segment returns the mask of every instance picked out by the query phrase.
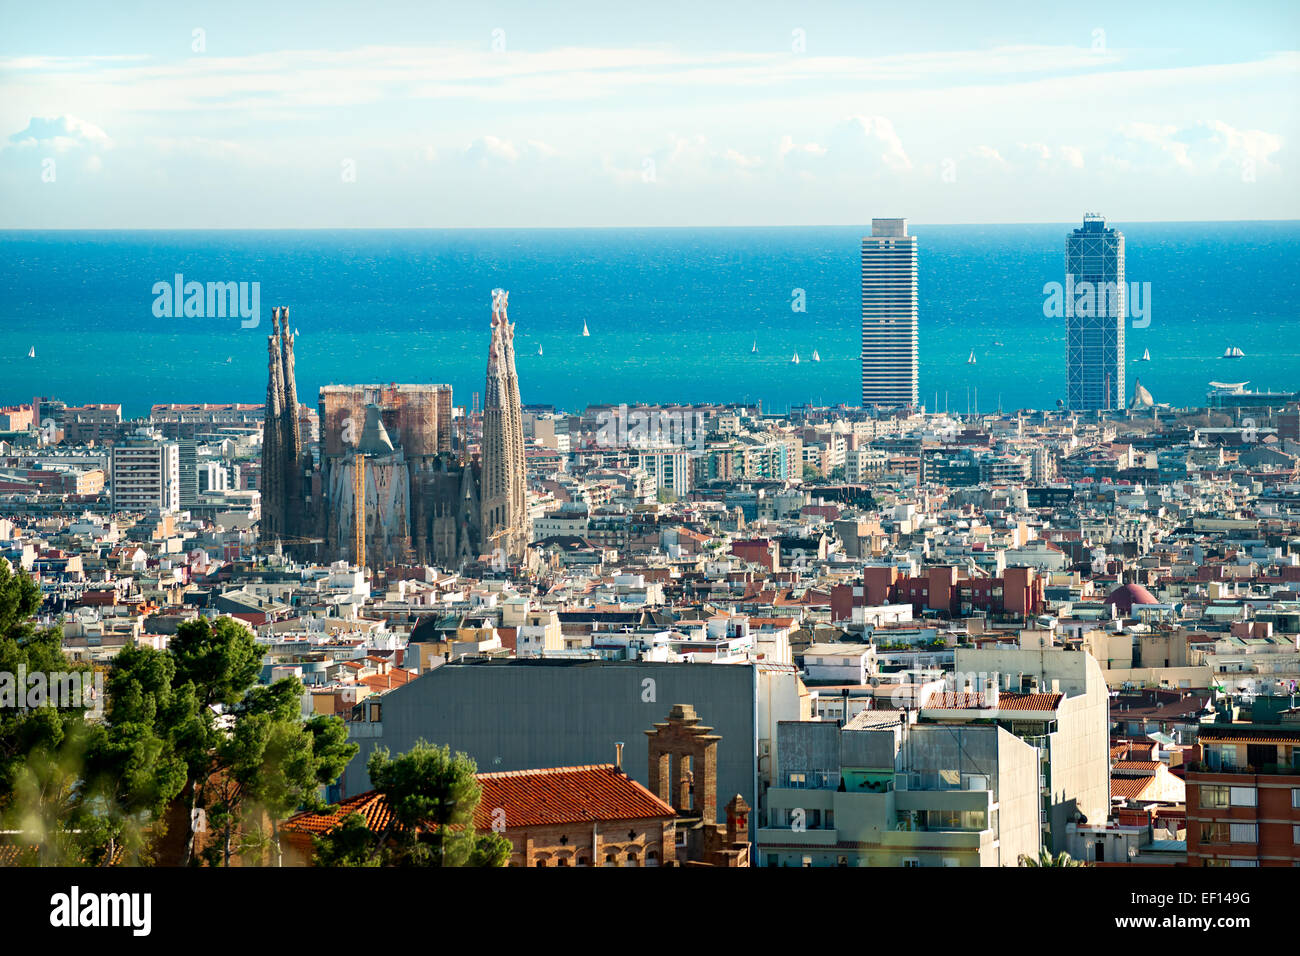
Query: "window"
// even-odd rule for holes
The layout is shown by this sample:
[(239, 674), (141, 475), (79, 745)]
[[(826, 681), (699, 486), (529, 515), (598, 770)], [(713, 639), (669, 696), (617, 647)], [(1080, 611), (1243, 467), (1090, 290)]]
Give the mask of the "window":
[(1232, 843), (1257, 843), (1257, 825), (1252, 823), (1232, 823), (1230, 826), (1230, 838)]
[(1291, 803), (1293, 809), (1300, 809), (1300, 788), (1293, 788), (1291, 792)]
[(1232, 787), (1230, 801), (1232, 806), (1237, 807), (1253, 807), (1257, 805), (1257, 793), (1255, 788), (1247, 787)]
[(904, 858), (901, 865), (905, 868), (920, 868), (920, 862), (918, 858)]
[(1228, 862), (1230, 867), (1258, 867), (1260, 863), (1256, 860), (1246, 860), (1234, 859)]
[(802, 788), (806, 787), (806, 782), (807, 778), (806, 774), (801, 772), (797, 773), (788, 773), (788, 786), (791, 788)]
[(1229, 804), (1229, 788), (1225, 786), (1203, 786), (1199, 787), (1200, 808), (1226, 808)]
[(1204, 844), (1219, 844), (1229, 842), (1231, 832), (1227, 823), (1201, 823), (1200, 828), (1200, 842)]
[(807, 868), (812, 868), (812, 858), (808, 856), (804, 856), (801, 863), (802, 867)]
[(943, 860), (943, 867), (958, 867), (961, 865), (959, 860), (957, 858), (945, 857)]
[(1293, 843), (1300, 844), (1300, 825), (1293, 825)]

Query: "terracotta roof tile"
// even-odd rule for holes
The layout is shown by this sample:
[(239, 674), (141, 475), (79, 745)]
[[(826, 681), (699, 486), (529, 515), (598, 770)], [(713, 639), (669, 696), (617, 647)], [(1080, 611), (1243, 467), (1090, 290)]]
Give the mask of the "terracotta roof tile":
[[(997, 709), (1004, 710), (1039, 711), (1055, 711), (1064, 695), (1057, 693), (1027, 694), (1000, 692), (998, 698)], [(985, 707), (983, 693), (967, 692), (939, 691), (934, 693), (923, 707), (927, 709), (979, 709)]]
[(506, 828), (588, 821), (675, 817), (673, 808), (610, 764), (480, 774), (479, 779), (483, 792), (476, 814), (476, 827), (491, 827), (493, 814), (497, 807), (505, 811)]
[(1147, 776), (1112, 778), (1111, 783), (1111, 792), (1112, 798), (1132, 799), (1140, 799), (1145, 790), (1155, 781), (1155, 774)]
[[(674, 809), (628, 776), (615, 770), (613, 764), (605, 764), (478, 774), (482, 795), (475, 814), (475, 828), (484, 830), (492, 828), (497, 810), (503, 810), (506, 829), (543, 825), (676, 817)], [(331, 831), (353, 812), (362, 814), (369, 829), (377, 833), (388, 825), (391, 816), (383, 796), (372, 790), (343, 801), (334, 813), (301, 813), (284, 822), (282, 829), (320, 835)]]

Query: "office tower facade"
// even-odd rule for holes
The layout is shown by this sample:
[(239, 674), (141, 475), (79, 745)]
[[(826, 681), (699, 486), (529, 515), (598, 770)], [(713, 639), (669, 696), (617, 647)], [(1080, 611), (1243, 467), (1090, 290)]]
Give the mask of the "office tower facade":
[(906, 219), (872, 219), (872, 235), (862, 240), (861, 272), (862, 294), (862, 406), (915, 406), (919, 404), (918, 365), (918, 303), (916, 238), (907, 234)]
[(1124, 236), (1116, 230), (1106, 228), (1104, 218), (1096, 213), (1084, 216), (1083, 226), (1067, 236), (1064, 304), (1067, 328), (1067, 407), (1078, 412), (1125, 408), (1125, 346), (1126, 296)]
[(516, 559), (522, 556), (528, 537), (526, 528), (525, 473), (522, 411), (513, 346), (513, 326), (507, 318), (508, 292), (496, 288), (492, 294), (492, 333), (486, 377), (483, 413), (481, 522), (484, 551), (493, 553), (499, 548), (506, 557)]
[(112, 496), (113, 511), (132, 512), (173, 511), (179, 508), (181, 492), (180, 479), (179, 450), (176, 443), (147, 440), (130, 440), (113, 445), (111, 461)]

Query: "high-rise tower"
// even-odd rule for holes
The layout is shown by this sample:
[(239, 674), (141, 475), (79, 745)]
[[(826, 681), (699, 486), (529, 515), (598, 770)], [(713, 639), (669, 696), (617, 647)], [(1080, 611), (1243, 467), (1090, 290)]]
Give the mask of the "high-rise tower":
[(861, 260), (862, 306), (862, 405), (915, 406), (919, 404), (918, 383), (918, 307), (916, 238), (907, 234), (906, 219), (872, 219), (872, 236), (863, 238)]
[(522, 557), (527, 541), (525, 489), (525, 470), (522, 413), (513, 345), (514, 326), (507, 319), (508, 293), (500, 288), (492, 291), (492, 333), (485, 383), (483, 418), (481, 494), (481, 523), (482, 545), (485, 552), (515, 560)]
[(1125, 347), (1126, 297), (1124, 237), (1118, 230), (1106, 228), (1104, 218), (1096, 214), (1086, 214), (1082, 225), (1067, 236), (1066, 253), (1066, 283), (1064, 301), (1067, 331), (1067, 403), (1070, 410), (1124, 409), (1125, 405)]

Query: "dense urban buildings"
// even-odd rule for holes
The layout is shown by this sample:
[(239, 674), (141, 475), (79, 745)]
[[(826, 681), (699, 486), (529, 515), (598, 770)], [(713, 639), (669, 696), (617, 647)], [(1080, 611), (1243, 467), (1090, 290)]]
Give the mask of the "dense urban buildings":
[(862, 238), (861, 269), (862, 323), (862, 406), (891, 406), (914, 407), (919, 404), (917, 246), (916, 237), (907, 235), (907, 219), (873, 219), (871, 236)]
[(1107, 228), (1103, 217), (1089, 213), (1067, 238), (1064, 301), (1066, 319), (1067, 407), (1078, 412), (1126, 408), (1125, 368), (1125, 328), (1127, 317), (1124, 235), (1114, 228)]
[[(147, 417), (120, 420), (113, 403), (78, 412), (53, 398), (0, 408), (0, 560), (32, 577), (68, 661), (107, 669), (132, 647), (166, 651), (185, 628), (228, 622), (257, 646), (259, 684), (300, 681), (300, 718), (334, 718), (351, 750), (318, 794), (334, 806), (286, 812), (276, 858), (292, 866), (319, 863), (321, 841), (356, 839), (393, 853), (395, 811), (372, 759), (439, 746), (461, 755), (484, 796), (462, 826), (497, 836), (501, 866), (988, 867), (1067, 858), (1091, 866), (1294, 866), (1300, 838), (1300, 405), (1295, 395), (1212, 381), (1202, 407), (1171, 407), (1137, 386), (1130, 405), (949, 415), (915, 405), (915, 243), (902, 220), (880, 220), (863, 266), (900, 261), (903, 278), (864, 270), (864, 303), (910, 302), (879, 327), (907, 330), (909, 393), (859, 407), (800, 405), (778, 413), (753, 403), (596, 405), (575, 411), (522, 403), (506, 292), (494, 290), (482, 408), (456, 406), (448, 384), (324, 385), (314, 409), (298, 402), (289, 309), (273, 309), (264, 406), (155, 404)], [(1121, 260), (1091, 261), (1123, 250), (1095, 220), (1099, 246), (1078, 245), (1078, 277), (1122, 276)], [(246, 843), (253, 862), (270, 862), (249, 820)], [(210, 860), (222, 847), (197, 831), (191, 844)]]

